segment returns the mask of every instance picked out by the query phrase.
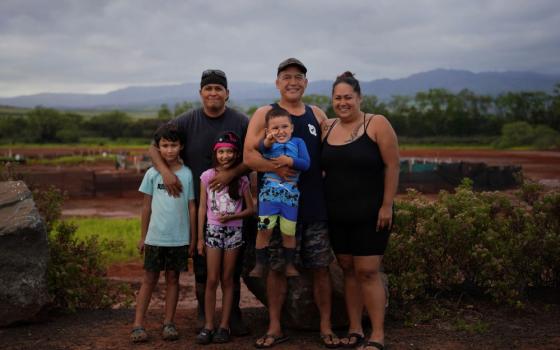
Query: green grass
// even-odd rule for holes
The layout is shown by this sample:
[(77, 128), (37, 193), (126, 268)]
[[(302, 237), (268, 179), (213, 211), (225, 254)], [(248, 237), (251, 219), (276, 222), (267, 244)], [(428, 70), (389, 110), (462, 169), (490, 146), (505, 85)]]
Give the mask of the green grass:
[(98, 164), (101, 162), (105, 162), (113, 164), (116, 160), (116, 156), (112, 155), (108, 155), (104, 157), (99, 155), (97, 156), (64, 156), (52, 159), (30, 159), (27, 163), (31, 165), (54, 165), (52, 166), (61, 165), (75, 165)]
[(76, 237), (83, 240), (94, 235), (98, 236), (99, 240), (104, 240), (121, 241), (123, 244), (121, 251), (113, 251), (107, 252), (107, 264), (137, 260), (141, 258), (136, 247), (140, 236), (140, 222), (139, 218), (129, 219), (105, 218), (78, 218), (76, 217), (66, 220), (77, 225)]
[(77, 143), (22, 143), (0, 144), (0, 150), (15, 149), (52, 148), (69, 148), (69, 149), (77, 147), (88, 148), (101, 148), (109, 150), (116, 149), (120, 150), (123, 149), (128, 149), (132, 150), (140, 148), (143, 148), (147, 150), (150, 144), (151, 140), (147, 139), (122, 139), (112, 140), (105, 138), (84, 138), (83, 142)]

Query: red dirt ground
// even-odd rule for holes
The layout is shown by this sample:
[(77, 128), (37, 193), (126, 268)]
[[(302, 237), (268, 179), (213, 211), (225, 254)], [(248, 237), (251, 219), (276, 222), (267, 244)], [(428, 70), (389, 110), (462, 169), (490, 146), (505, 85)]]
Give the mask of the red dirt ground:
[[(253, 331), (251, 336), (234, 339), (232, 343), (202, 347), (194, 344), (194, 330), (197, 323), (193, 289), (194, 283), (192, 274), (188, 273), (181, 277), (182, 289), (177, 314), (177, 323), (182, 336), (179, 341), (171, 343), (163, 342), (158, 334), (162, 318), (163, 284), (156, 293), (148, 313), (147, 326), (151, 341), (144, 345), (133, 345), (127, 340), (133, 318), (133, 309), (121, 309), (90, 311), (81, 311), (73, 315), (48, 314), (45, 322), (22, 325), (0, 329), (0, 348), (9, 350), (22, 349), (160, 349), (251, 349), (256, 336), (264, 333), (267, 320), (266, 310), (246, 288), (242, 291), (243, 298), (241, 304), (245, 317)], [(405, 326), (402, 321), (388, 318), (386, 328), (387, 342), (392, 349), (560, 349), (560, 305), (532, 305), (522, 312), (477, 303), (471, 310), (473, 321), (487, 325), (487, 331), (471, 332), (460, 330), (450, 321), (433, 320), (428, 324)], [(483, 162), (493, 165), (520, 165), (528, 178), (555, 186), (560, 185), (560, 152), (437, 150), (402, 150), (400, 156), (458, 161)], [(64, 204), (63, 216), (139, 217), (141, 208), (141, 196), (136, 192), (126, 192), (118, 195), (90, 198), (72, 198)], [(130, 283), (136, 290), (141, 280), (142, 270), (139, 261), (109, 267), (108, 274), (110, 278)], [(288, 330), (291, 341), (275, 348), (284, 349), (321, 349), (317, 333)], [(94, 170), (108, 170), (102, 166)], [(50, 152), (41, 150), (45, 157)]]

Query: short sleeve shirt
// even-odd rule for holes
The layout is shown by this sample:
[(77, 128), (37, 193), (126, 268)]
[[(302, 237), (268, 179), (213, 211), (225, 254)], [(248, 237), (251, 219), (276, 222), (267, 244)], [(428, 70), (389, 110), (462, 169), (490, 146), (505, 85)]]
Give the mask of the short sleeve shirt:
[[(207, 223), (214, 225), (224, 225), (218, 219), (222, 214), (235, 214), (241, 212), (243, 201), (243, 193), (249, 190), (249, 181), (246, 176), (242, 176), (239, 180), (240, 182), (239, 190), (240, 198), (239, 200), (235, 200), (230, 197), (228, 191), (228, 187), (226, 187), (220, 191), (213, 191), (209, 189), (208, 184), (211, 179), (216, 175), (215, 169), (211, 168), (202, 173), (200, 180), (206, 186), (207, 200)], [(225, 225), (230, 226), (242, 226), (242, 219), (236, 220), (228, 221)]]
[(188, 245), (190, 241), (190, 219), (197, 220), (189, 217), (188, 202), (194, 199), (194, 193), (193, 178), (191, 170), (187, 166), (183, 166), (175, 172), (181, 182), (183, 189), (179, 197), (170, 196), (166, 190), (162, 177), (158, 171), (152, 167), (146, 173), (140, 186), (139, 191), (145, 194), (152, 196), (150, 221), (145, 241), (145, 244), (157, 246), (167, 246), (167, 247)]
[(196, 202), (198, 206), (200, 191), (200, 175), (206, 170), (212, 167), (212, 157), (213, 151), (212, 146), (219, 134), (226, 131), (233, 131), (240, 137), (243, 144), (246, 135), (248, 124), (248, 120), (247, 116), (231, 108), (227, 107), (221, 116), (215, 117), (209, 117), (205, 115), (203, 109), (201, 108), (191, 110), (181, 115), (175, 119), (178, 129), (182, 134), (184, 138), (184, 147), (181, 153), (181, 157), (183, 161), (192, 171), (194, 179), (194, 186)]

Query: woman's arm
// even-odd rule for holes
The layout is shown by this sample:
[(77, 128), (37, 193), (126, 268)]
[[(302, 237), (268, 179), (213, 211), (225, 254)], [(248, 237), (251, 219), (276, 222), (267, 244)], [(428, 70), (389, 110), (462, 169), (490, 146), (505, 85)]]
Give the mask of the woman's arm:
[(377, 229), (391, 226), (392, 222), (392, 209), (394, 198), (397, 192), (398, 186), (400, 166), (398, 142), (397, 137), (390, 123), (384, 116), (376, 115), (370, 124), (374, 124), (373, 127), (369, 127), (367, 131), (369, 136), (373, 138), (378, 144), (385, 165), (384, 184), (384, 190), (383, 203), (378, 215)]

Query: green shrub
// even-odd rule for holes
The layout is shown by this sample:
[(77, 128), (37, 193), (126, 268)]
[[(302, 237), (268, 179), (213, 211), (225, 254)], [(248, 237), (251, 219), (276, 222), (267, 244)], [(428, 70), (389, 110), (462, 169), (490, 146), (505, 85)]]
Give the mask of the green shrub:
[(32, 192), (35, 203), (46, 225), (47, 232), (51, 232), (54, 224), (60, 218), (62, 211), (62, 207), (66, 194), (58, 188), (54, 186), (51, 186), (46, 190), (33, 189)]
[(77, 240), (75, 236), (76, 226), (61, 221), (49, 235), (50, 257), (50, 262), (48, 270), (48, 289), (54, 300), (54, 304), (58, 307), (72, 311), (78, 308), (104, 308), (113, 305), (113, 291), (105, 277), (106, 273), (103, 262), (103, 252), (109, 250), (120, 248), (117, 243), (106, 241), (99, 242), (95, 235), (84, 241)]
[(538, 149), (556, 149), (560, 148), (560, 133), (557, 131), (546, 125), (537, 125), (534, 130), (535, 137), (533, 142), (533, 146)]
[(534, 130), (532, 125), (527, 122), (523, 121), (519, 121), (517, 122), (507, 123), (502, 127), (500, 139), (494, 144), (499, 148), (508, 148), (518, 146), (523, 146), (532, 144), (534, 137)]
[(560, 275), (560, 191), (547, 192), (541, 187), (529, 184), (524, 186), (515, 197), (502, 192), (487, 192), (477, 193), (472, 190), (472, 181), (464, 181), (453, 194), (442, 191), (436, 201), (430, 201), (424, 198), (416, 191), (410, 190), (406, 198), (396, 203), (395, 227), (384, 260), (390, 283), (392, 299), (401, 306), (431, 298), (443, 292), (465, 293), (488, 296), (497, 303), (507, 302), (511, 305), (523, 305), (528, 287), (558, 285)]
[(130, 299), (132, 292), (125, 284), (111, 284), (106, 278), (106, 265), (108, 254), (122, 250), (122, 242), (107, 240), (99, 240), (96, 234), (80, 240), (76, 236), (77, 225), (59, 220), (65, 194), (53, 187), (46, 191), (34, 191), (34, 198), (39, 211), (44, 219), (48, 230), (48, 237), (50, 256), (47, 274), (47, 281), (49, 293), (52, 297), (54, 306), (69, 311), (73, 311), (79, 308), (89, 308), (93, 309), (109, 307), (119, 301)]

